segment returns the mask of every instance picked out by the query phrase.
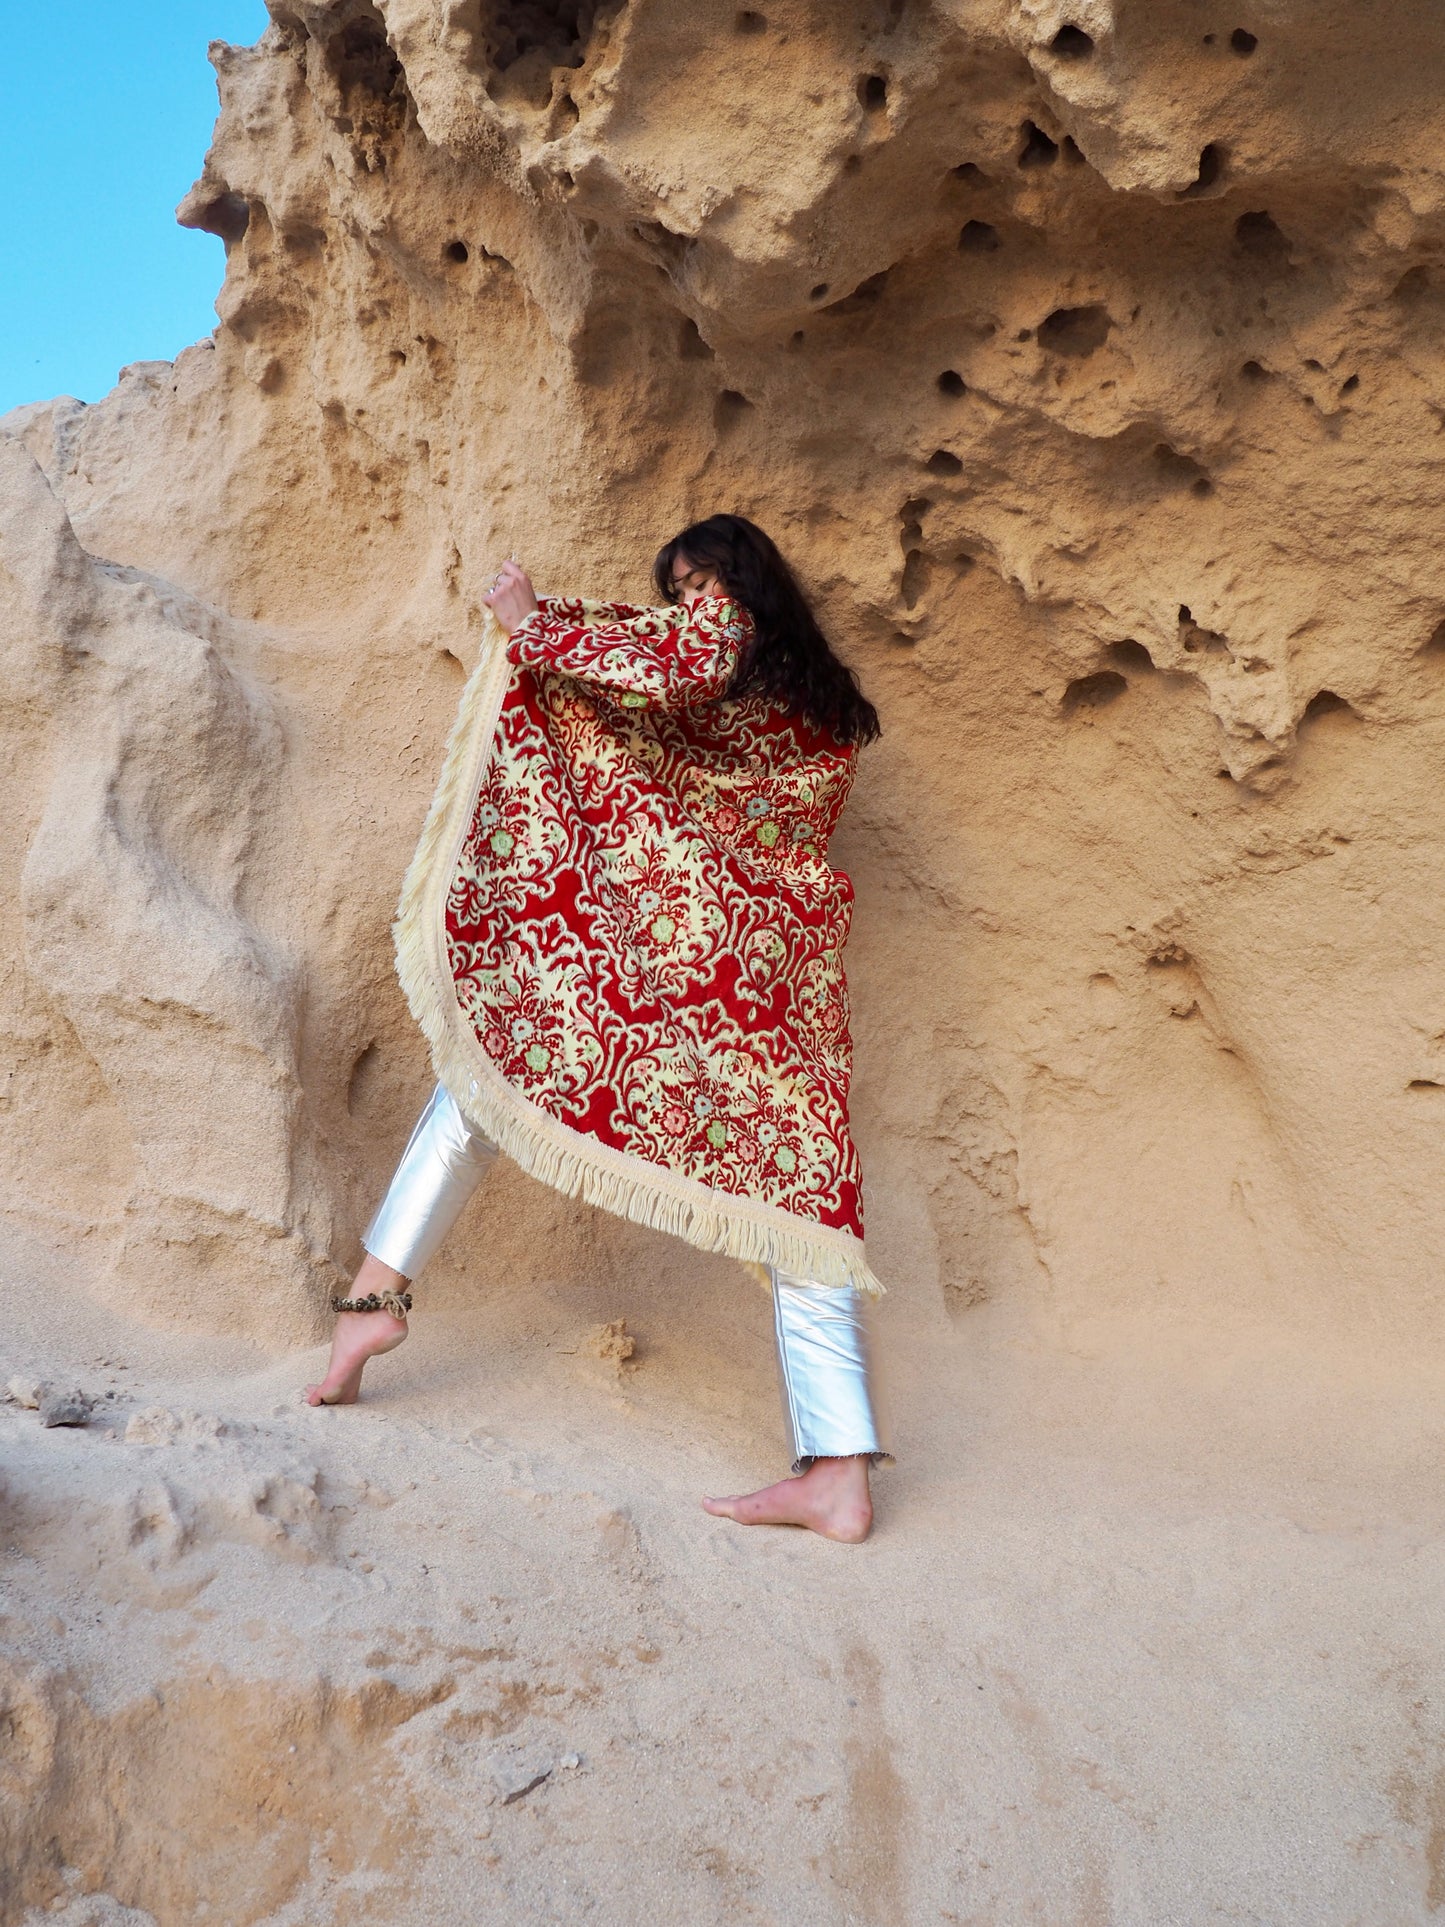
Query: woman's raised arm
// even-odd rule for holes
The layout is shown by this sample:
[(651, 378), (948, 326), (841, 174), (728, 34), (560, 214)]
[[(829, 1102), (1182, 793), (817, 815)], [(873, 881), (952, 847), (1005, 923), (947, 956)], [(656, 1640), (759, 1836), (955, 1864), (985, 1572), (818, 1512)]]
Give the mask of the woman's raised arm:
[(739, 603), (727, 596), (703, 597), (692, 605), (620, 611), (624, 606), (548, 597), (513, 630), (506, 649), (510, 659), (521, 666), (574, 677), (607, 692), (624, 708), (679, 708), (714, 699), (725, 693), (753, 631), (752, 619)]

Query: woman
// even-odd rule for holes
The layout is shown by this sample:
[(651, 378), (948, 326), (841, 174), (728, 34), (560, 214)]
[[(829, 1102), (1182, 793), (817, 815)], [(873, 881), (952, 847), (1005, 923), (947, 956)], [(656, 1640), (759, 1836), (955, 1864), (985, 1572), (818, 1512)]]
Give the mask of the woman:
[(856, 1542), (871, 1526), (869, 1469), (883, 1454), (869, 1398), (861, 1300), (880, 1289), (864, 1258), (859, 1170), (846, 1116), (851, 1055), (841, 954), (851, 915), (852, 885), (826, 863), (826, 844), (852, 782), (858, 746), (879, 734), (877, 715), (831, 650), (775, 544), (744, 517), (716, 514), (667, 542), (654, 564), (663, 609), (536, 597), (522, 568), (508, 561), (486, 599), (496, 625), (464, 695), (432, 810), (404, 887), (396, 931), (400, 977), (441, 1079), (363, 1241), (367, 1256), (339, 1313), (327, 1377), (306, 1393), (311, 1404), (354, 1402), (365, 1362), (404, 1341), (415, 1279), (499, 1149), (565, 1192), (749, 1263), (770, 1283), (795, 1476), (755, 1494), (703, 1502), (710, 1511), (746, 1523), (790, 1523)]

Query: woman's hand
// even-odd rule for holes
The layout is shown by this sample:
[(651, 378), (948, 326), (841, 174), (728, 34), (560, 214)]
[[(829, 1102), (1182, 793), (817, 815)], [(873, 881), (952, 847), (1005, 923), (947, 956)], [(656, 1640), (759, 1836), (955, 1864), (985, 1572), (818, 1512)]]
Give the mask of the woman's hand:
[(483, 599), (509, 637), (516, 627), (539, 607), (530, 579), (517, 562), (509, 558), (502, 566), (489, 593)]

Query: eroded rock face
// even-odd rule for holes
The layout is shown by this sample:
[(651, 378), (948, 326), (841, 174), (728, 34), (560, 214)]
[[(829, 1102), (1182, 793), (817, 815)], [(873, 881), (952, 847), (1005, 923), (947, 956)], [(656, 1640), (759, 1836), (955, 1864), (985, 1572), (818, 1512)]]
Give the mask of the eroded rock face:
[(1445, 570), (1435, 525), (1445, 380), (1445, 200), (1439, 168), (1445, 33), (1436, 8), (1272, 3), (1245, 16), (1211, 0), (705, 7), (667, 0), (433, 7), (414, 0), (268, 0), (273, 24), (255, 49), (213, 48), (223, 104), (214, 147), (180, 218), (223, 235), (229, 252), (215, 340), (128, 372), (104, 403), (23, 409), (5, 422), (7, 974), (9, 1208), (50, 1237), (82, 1235), (132, 1305), (296, 1335), (314, 1318), (426, 1087), (424, 1060), (392, 982), (386, 924), (475, 636), (485, 580), (513, 552), (550, 588), (642, 597), (652, 550), (692, 514), (739, 507), (777, 534), (885, 719), (835, 851), (860, 888), (850, 963), (859, 1061), (855, 1097), (876, 1267), (921, 1309), (1013, 1294), (1079, 1328), (1120, 1314), (1245, 1335), (1259, 1317), (1415, 1344), (1441, 1268), (1434, 1181), (1445, 1102), (1441, 847)]

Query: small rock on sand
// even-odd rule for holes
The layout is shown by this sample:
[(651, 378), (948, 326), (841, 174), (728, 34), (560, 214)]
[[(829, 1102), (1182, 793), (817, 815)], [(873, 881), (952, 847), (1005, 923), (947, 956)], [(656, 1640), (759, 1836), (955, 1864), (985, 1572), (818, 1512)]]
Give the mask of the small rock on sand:
[(37, 1407), (41, 1425), (46, 1428), (66, 1426), (83, 1427), (89, 1423), (93, 1406), (92, 1397), (77, 1389), (68, 1391), (48, 1390), (39, 1400)]
[(26, 1409), (37, 1410), (47, 1388), (39, 1381), (22, 1375), (15, 1375), (9, 1379), (6, 1390), (10, 1401)]
[(488, 1763), (492, 1779), (502, 1805), (512, 1804), (534, 1790), (549, 1778), (560, 1763), (550, 1751), (522, 1747), (505, 1747), (494, 1753)]
[(616, 1319), (597, 1328), (586, 1341), (584, 1348), (590, 1355), (612, 1365), (620, 1374), (626, 1363), (632, 1359), (636, 1349), (635, 1337), (629, 1333), (624, 1319)]

